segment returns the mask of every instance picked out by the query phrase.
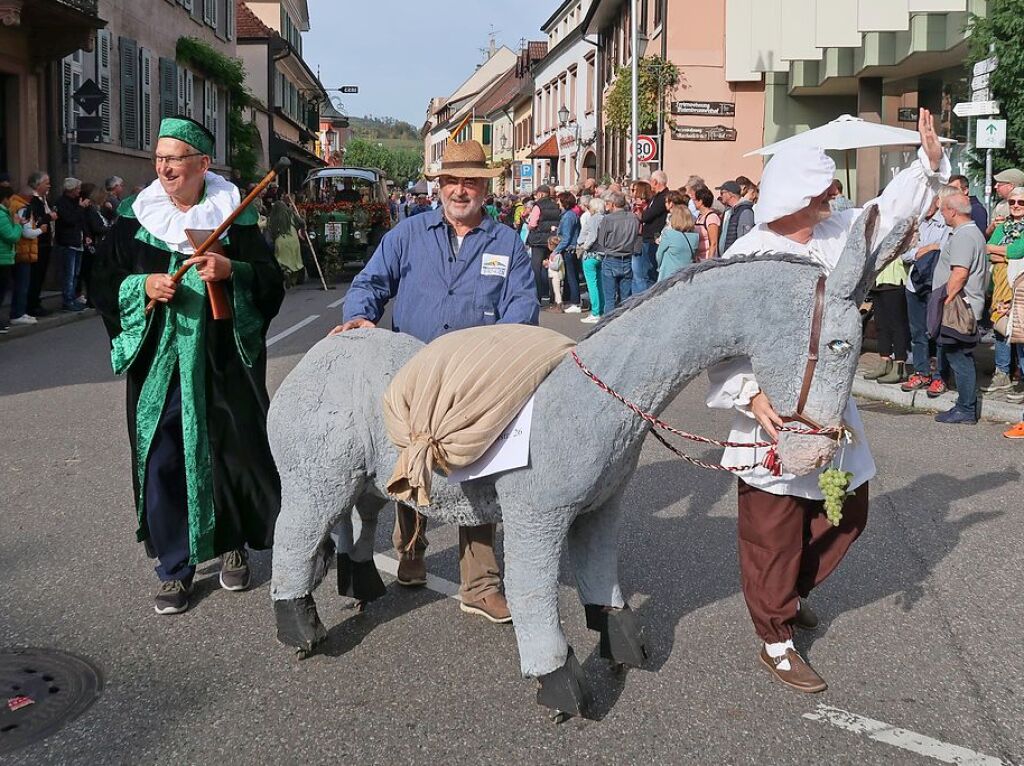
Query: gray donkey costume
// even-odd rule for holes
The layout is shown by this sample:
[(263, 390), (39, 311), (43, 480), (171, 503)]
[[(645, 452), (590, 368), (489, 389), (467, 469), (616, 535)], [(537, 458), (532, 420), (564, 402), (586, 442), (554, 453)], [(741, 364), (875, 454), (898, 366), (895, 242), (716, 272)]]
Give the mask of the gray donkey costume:
[[(564, 542), (568, 545), (589, 627), (601, 633), (601, 654), (621, 664), (639, 665), (645, 656), (638, 625), (622, 595), (618, 577), (617, 546), (626, 484), (636, 465), (649, 426), (585, 378), (569, 356), (537, 388), (531, 440), (532, 466), (458, 485), (436, 475), (426, 516), (448, 523), (474, 525), (501, 520), (504, 524), (506, 587), (524, 675), (540, 679), (539, 702), (557, 710), (583, 715), (588, 696), (582, 671), (561, 630), (557, 605), (559, 557)], [(377, 514), (388, 498), (384, 488), (398, 457), (381, 417), (381, 399), (392, 377), (423, 345), (409, 336), (378, 330), (360, 330), (329, 337), (316, 344), (285, 380), (270, 405), (269, 436), (282, 480), (283, 500), (275, 537), (272, 586), (279, 640), (307, 654), (326, 638), (312, 595), (324, 575), (329, 557), (328, 531), (355, 504), (365, 529), (351, 554), (354, 561), (370, 561)], [(607, 384), (649, 412), (657, 414), (700, 372), (725, 359), (748, 356), (761, 386), (783, 412), (795, 411), (809, 355), (812, 315), (822, 268), (806, 259), (779, 254), (705, 263), (682, 271), (621, 307), (578, 344), (575, 352)], [(826, 281), (817, 368), (806, 399), (805, 414), (826, 427), (839, 428), (858, 362), (861, 334), (859, 306), (880, 260), (890, 260), (903, 244), (911, 223), (901, 224), (875, 253), (870, 249), (877, 215), (871, 210), (859, 219), (842, 260)], [(837, 440), (823, 436), (784, 433), (778, 451), (788, 472), (809, 473), (832, 458)]]

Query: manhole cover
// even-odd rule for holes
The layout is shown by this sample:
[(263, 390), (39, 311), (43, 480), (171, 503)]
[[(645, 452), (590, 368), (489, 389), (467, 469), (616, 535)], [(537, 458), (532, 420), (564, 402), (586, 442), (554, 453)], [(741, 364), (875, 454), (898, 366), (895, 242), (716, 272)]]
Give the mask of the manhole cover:
[(96, 700), (102, 690), (102, 677), (99, 670), (83, 658), (67, 653), (49, 649), (26, 648), (0, 651), (0, 753), (10, 752), (51, 735), (76, 718)]

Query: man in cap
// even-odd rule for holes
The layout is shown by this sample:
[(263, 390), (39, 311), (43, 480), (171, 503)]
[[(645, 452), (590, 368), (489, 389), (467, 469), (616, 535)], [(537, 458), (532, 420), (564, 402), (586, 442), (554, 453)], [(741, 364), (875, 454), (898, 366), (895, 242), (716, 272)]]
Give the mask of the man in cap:
[[(250, 582), (245, 546), (256, 549), (270, 548), (280, 504), (280, 484), (267, 439), (266, 331), (283, 300), (283, 275), (258, 229), (256, 213), (248, 208), (234, 222), (213, 252), (197, 257), (187, 232), (198, 229), (200, 242), (240, 206), (238, 189), (209, 170), (215, 139), (206, 128), (187, 117), (163, 119), (155, 151), (156, 181), (118, 205), (118, 219), (97, 256), (92, 296), (111, 336), (113, 370), (126, 375), (129, 439), (131, 443), (138, 537), (158, 559), (156, 571), (161, 583), (154, 605), (158, 615), (185, 612), (197, 563), (222, 555), (220, 586), (231, 591), (244, 590)], [(207, 290), (214, 284), (222, 290), (231, 308), (231, 318), (213, 320)], [(182, 264), (190, 267), (179, 283), (170, 277)]]
[[(408, 333), (426, 343), (455, 330), (499, 323), (538, 324), (539, 303), (529, 254), (515, 231), (483, 214), (489, 179), (502, 174), (502, 168), (487, 169), (483, 148), (476, 140), (447, 145), (438, 173), (426, 177), (439, 180), (441, 208), (406, 219), (386, 234), (369, 262), (351, 284), (343, 305), (344, 322), (331, 333), (376, 326), (390, 301), (394, 301), (392, 330)], [(493, 548), (495, 524), (460, 528), (461, 609), (499, 624), (511, 621)], [(407, 506), (397, 505), (393, 544), (400, 555), (397, 582), (408, 587), (426, 582), (424, 518)], [(357, 592), (358, 570), (353, 577), (353, 597), (368, 601), (374, 594)]]
[[(828, 685), (795, 650), (792, 640), (794, 628), (814, 629), (818, 619), (803, 599), (833, 572), (867, 523), (868, 481), (876, 471), (856, 406), (850, 399), (842, 419), (855, 436), (843, 455), (843, 468), (854, 475), (849, 487), (855, 494), (846, 501), (839, 527), (832, 527), (826, 518), (817, 473), (805, 476), (775, 475), (761, 466), (765, 449), (726, 448), (722, 465), (733, 467), (755, 464), (760, 467), (739, 473), (738, 510), (739, 554), (743, 594), (762, 645), (759, 659), (780, 682), (795, 690), (810, 693), (823, 691)], [(771, 251), (804, 256), (820, 264), (827, 276), (837, 264), (860, 209), (833, 213), (829, 203), (838, 191), (833, 182), (835, 164), (821, 149), (794, 146), (777, 152), (764, 171), (759, 202), (754, 208), (756, 227), (733, 244), (723, 258)], [(879, 209), (878, 241), (897, 221), (924, 214), (950, 172), (928, 110), (921, 108), (919, 123), (921, 145), (916, 162), (896, 176), (874, 203)], [(711, 369), (708, 406), (737, 411), (728, 441), (746, 443), (775, 440), (783, 421), (759, 386), (748, 360), (740, 358)]]
[(1002, 171), (994, 176), (994, 188), (999, 199), (995, 207), (986, 231), (986, 239), (991, 236), (997, 226), (1005, 222), (1009, 215), (1009, 207), (1007, 199), (1015, 188), (1024, 186), (1024, 171), (1014, 168)]
[(735, 181), (727, 181), (717, 188), (720, 192), (719, 199), (726, 208), (725, 214), (720, 234), (718, 253), (725, 253), (734, 242), (751, 230), (754, 226), (753, 204), (742, 196), (742, 189), (739, 183)]

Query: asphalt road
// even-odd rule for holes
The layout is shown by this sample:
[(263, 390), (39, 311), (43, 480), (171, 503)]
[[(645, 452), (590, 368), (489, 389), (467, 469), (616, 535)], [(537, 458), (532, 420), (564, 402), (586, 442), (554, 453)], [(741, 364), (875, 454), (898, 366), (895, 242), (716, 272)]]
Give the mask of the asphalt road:
[[(631, 486), (621, 549), (623, 586), (645, 625), (650, 667), (617, 677), (602, 663), (567, 575), (563, 575), (562, 619), (597, 695), (597, 718), (553, 725), (534, 700), (534, 683), (519, 677), (513, 631), (461, 613), (438, 588), (407, 591), (396, 586), (361, 616), (325, 582), (316, 595), (330, 638), (325, 652), (301, 663), (275, 641), (269, 593), (270, 553), (253, 554), (255, 588), (238, 595), (217, 588), (215, 564), (201, 569), (194, 606), (185, 616), (159, 617), (151, 609), (156, 580), (134, 532), (122, 384), (111, 375), (102, 324), (94, 318), (0, 345), (0, 455), (0, 648), (49, 645), (95, 660), (106, 677), (102, 696), (85, 714), (50, 738), (0, 759), (11, 764), (346, 763), (887, 764), (1024, 763), (1022, 564), (1021, 444), (1002, 440), (1000, 425), (941, 427), (929, 417), (869, 403), (863, 415), (878, 464), (868, 529), (837, 573), (812, 598), (824, 626), (799, 642), (832, 687), (821, 696), (801, 696), (775, 684), (757, 662), (757, 644), (739, 591), (733, 479), (682, 464), (649, 439)], [(338, 322), (340, 291), (293, 290), (272, 330), (270, 384), (275, 388), (304, 352)], [(728, 418), (703, 407), (704, 384), (698, 380), (668, 408), (665, 418), (692, 431), (724, 436)], [(454, 529), (431, 529), (430, 573), (452, 583), (459, 579)], [(544, 323), (572, 335), (584, 330), (577, 317), (545, 315)], [(390, 517), (382, 521), (378, 550), (387, 554)]]

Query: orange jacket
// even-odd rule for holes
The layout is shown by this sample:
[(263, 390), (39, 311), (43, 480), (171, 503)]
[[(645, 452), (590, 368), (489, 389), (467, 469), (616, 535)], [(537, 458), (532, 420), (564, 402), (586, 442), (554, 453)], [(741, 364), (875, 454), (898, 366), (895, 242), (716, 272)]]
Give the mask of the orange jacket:
[[(38, 259), (38, 239), (28, 239), (23, 236), (15, 246), (15, 263), (35, 263)], [(14, 194), (8, 201), (8, 207), (12, 214), (16, 216), (18, 212), (28, 206), (29, 200), (19, 194)]]

